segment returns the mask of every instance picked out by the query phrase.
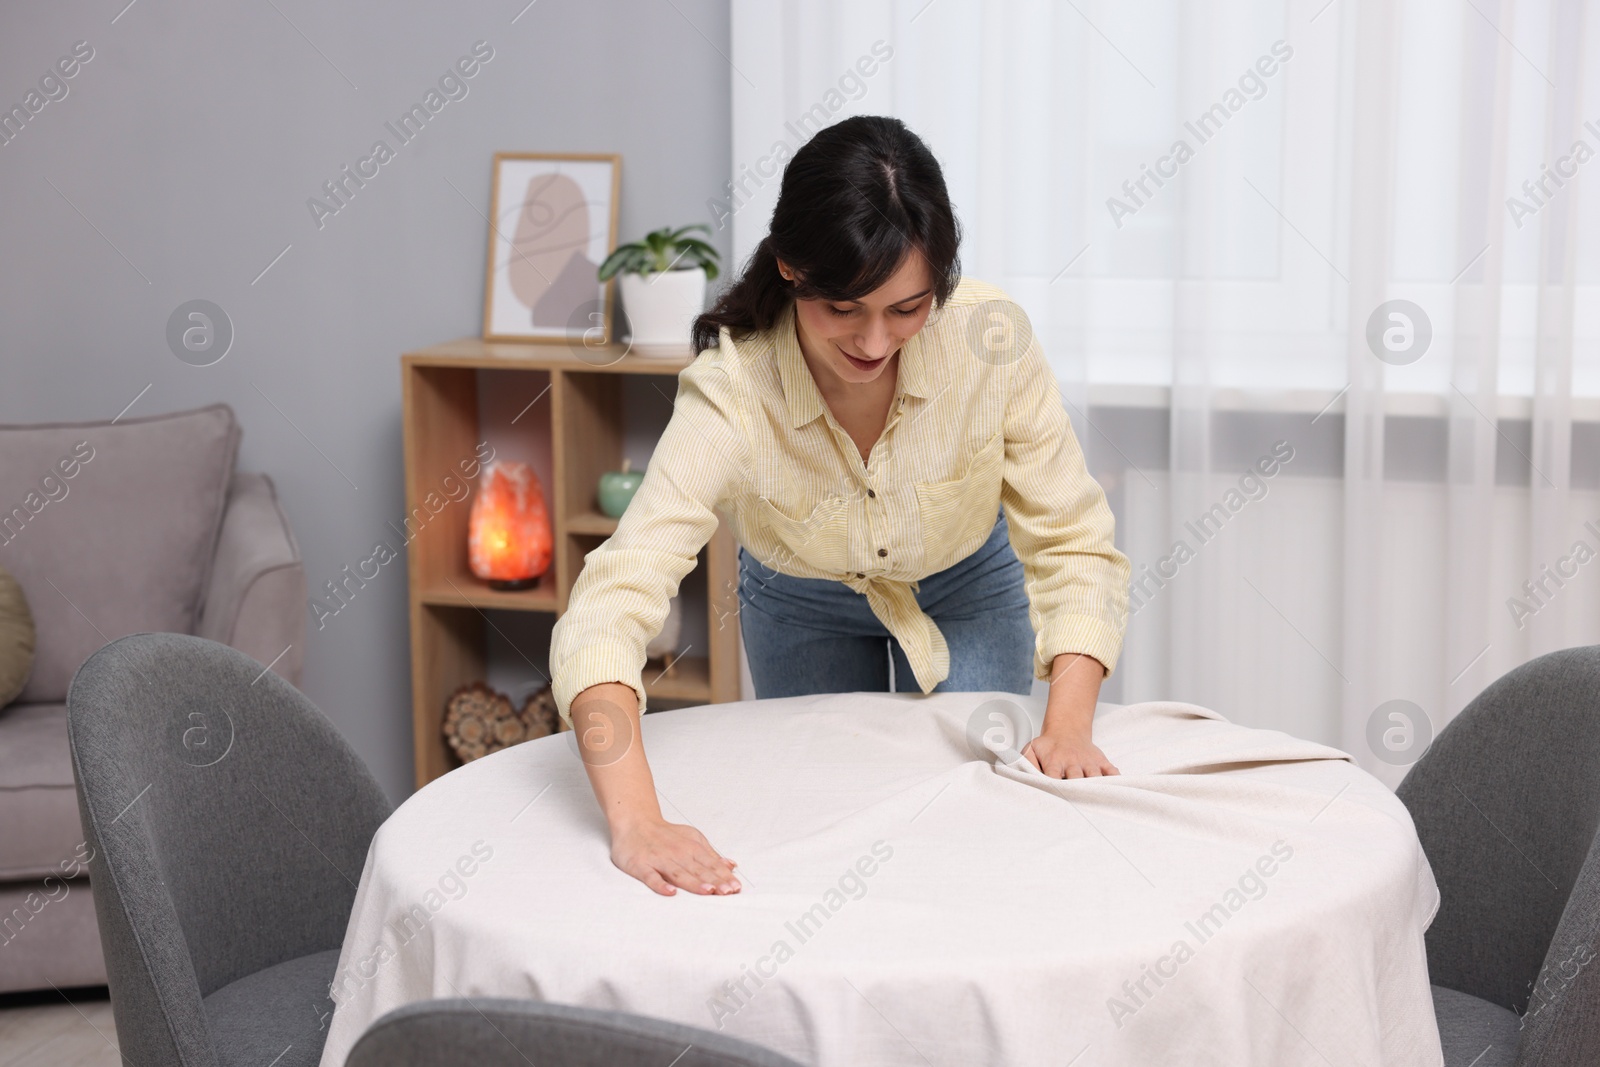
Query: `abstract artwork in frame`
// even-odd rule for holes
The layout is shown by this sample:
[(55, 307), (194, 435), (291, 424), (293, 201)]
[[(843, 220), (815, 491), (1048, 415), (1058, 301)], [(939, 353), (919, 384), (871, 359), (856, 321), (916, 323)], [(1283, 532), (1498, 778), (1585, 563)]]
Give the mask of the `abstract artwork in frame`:
[(615, 335), (615, 279), (603, 283), (597, 280), (598, 267), (615, 250), (621, 155), (500, 152), (494, 158), (483, 336), (488, 340), (594, 345), (609, 344)]

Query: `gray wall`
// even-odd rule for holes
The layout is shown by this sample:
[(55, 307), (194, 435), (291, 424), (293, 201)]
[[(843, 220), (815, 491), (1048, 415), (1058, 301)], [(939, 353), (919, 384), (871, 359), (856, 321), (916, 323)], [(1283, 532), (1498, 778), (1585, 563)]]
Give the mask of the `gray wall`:
[[(13, 106), (80, 40), (95, 54), (0, 152), (0, 422), (112, 419), (137, 397), (129, 418), (226, 400), (245, 427), (240, 466), (271, 473), (291, 516), (313, 588), (365, 554), (404, 516), (398, 357), (404, 350), (480, 332), (491, 154), (497, 150), (616, 152), (623, 156), (620, 240), (662, 225), (704, 221), (730, 172), (729, 12), (725, 0), (578, 0), (328, 5), (307, 0), (75, 2), (6, 6), (0, 14), (0, 105)], [(311, 621), (303, 684), (398, 800), (412, 788), (405, 575), (389, 568), (320, 632)], [(394, 120), (480, 39), (494, 48), (493, 59), (337, 214), (318, 228), (305, 204), (344, 164), (354, 164)], [(177, 305), (199, 297), (219, 304), (237, 332), (228, 356), (208, 368), (186, 365), (167, 349), (165, 323)], [(726, 230), (712, 240), (728, 255)]]

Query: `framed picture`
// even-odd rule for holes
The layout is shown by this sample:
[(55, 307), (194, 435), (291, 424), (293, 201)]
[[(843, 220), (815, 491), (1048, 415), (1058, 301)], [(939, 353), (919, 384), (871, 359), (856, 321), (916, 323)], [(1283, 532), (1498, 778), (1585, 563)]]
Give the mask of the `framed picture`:
[(620, 186), (620, 154), (502, 153), (494, 155), (483, 334), (486, 340), (598, 345), (611, 343), (615, 335), (615, 278), (604, 283), (597, 280), (598, 267), (615, 250)]

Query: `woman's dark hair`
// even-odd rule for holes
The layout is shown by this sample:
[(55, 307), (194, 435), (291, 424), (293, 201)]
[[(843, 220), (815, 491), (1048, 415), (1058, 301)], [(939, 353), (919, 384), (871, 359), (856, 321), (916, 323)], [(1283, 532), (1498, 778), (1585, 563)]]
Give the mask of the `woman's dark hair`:
[[(712, 309), (697, 317), (691, 330), (694, 353), (716, 346), (725, 325), (736, 340), (772, 326), (794, 299), (856, 300), (884, 285), (911, 252), (919, 252), (928, 263), (936, 306), (942, 306), (959, 283), (960, 226), (954, 214), (938, 162), (922, 140), (899, 119), (885, 116), (852, 116), (817, 132), (786, 165), (769, 233), (751, 254), (738, 280), (721, 293)], [(782, 278), (776, 263), (780, 257), (798, 275), (792, 283)]]

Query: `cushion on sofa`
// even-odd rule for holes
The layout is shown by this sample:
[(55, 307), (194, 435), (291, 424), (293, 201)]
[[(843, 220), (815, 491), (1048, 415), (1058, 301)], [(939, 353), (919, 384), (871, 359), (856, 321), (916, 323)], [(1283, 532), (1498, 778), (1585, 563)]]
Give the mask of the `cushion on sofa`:
[(85, 855), (67, 737), (65, 706), (60, 704), (14, 704), (0, 710), (0, 881), (78, 875)]
[(35, 649), (35, 637), (33, 620), (26, 598), (19, 583), (4, 567), (0, 565), (0, 709), (10, 703), (22, 690), (32, 671)]
[(63, 702), (73, 673), (92, 652), (118, 637), (145, 631), (192, 633), (197, 622), (241, 434), (230, 406), (218, 404), (186, 412), (113, 422), (0, 427), (0, 562), (14, 574), (28, 598), (37, 631), (33, 673), (18, 699), (23, 702)]

